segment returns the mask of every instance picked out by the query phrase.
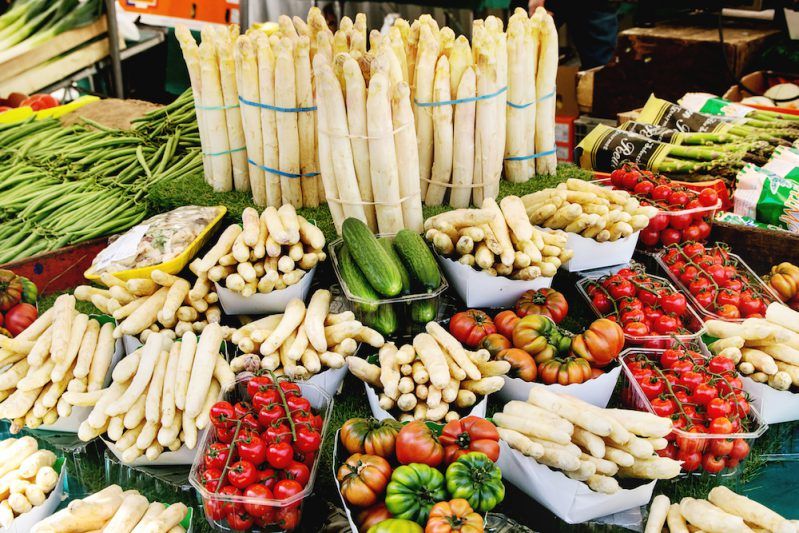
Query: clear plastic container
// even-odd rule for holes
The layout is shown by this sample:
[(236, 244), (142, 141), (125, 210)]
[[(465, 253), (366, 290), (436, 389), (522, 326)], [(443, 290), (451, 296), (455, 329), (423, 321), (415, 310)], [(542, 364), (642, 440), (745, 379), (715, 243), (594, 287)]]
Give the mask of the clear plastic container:
[[(439, 271), (441, 283), (439, 287), (432, 292), (405, 295), (381, 299), (376, 302), (362, 298), (353, 294), (348, 287), (341, 274), (339, 266), (339, 254), (344, 239), (338, 239), (329, 244), (330, 257), (335, 273), (343, 292), (358, 320), (364, 324), (377, 330), (384, 335), (409, 335), (424, 332), (426, 323), (432, 321), (438, 321), (442, 315), (441, 296), (449, 287), (445, 276)], [(383, 237), (388, 235), (377, 235)]]
[[(249, 504), (270, 507), (279, 513), (281, 509), (297, 509), (297, 523), (301, 520), (302, 506), (305, 499), (313, 493), (314, 484), (320, 463), (325, 437), (333, 409), (333, 398), (314, 384), (306, 382), (296, 382), (303, 397), (308, 399), (315, 413), (323, 417), (323, 425), (320, 432), (322, 441), (314, 459), (308, 482), (302, 491), (286, 499), (264, 499), (235, 495), (221, 494), (217, 491), (210, 491), (202, 484), (202, 475), (205, 469), (203, 462), (206, 450), (214, 443), (218, 441), (215, 430), (207, 431), (205, 437), (199, 445), (199, 451), (189, 473), (189, 481), (202, 500), (206, 519), (212, 527), (219, 531), (235, 531), (224, 518), (216, 519), (209, 511), (209, 504), (230, 504), (238, 506)], [(223, 392), (223, 399), (233, 404), (240, 401), (249, 401), (249, 396), (246, 391), (247, 382), (255, 376), (248, 374), (239, 374), (234, 385)], [(282, 531), (279, 521), (279, 517), (275, 516), (275, 520), (261, 527), (255, 526), (248, 531)], [(238, 427), (233, 437), (234, 443), (239, 432)]]
[[(665, 249), (654, 256), (658, 264), (680, 290), (685, 295), (692, 306), (696, 309), (703, 320), (713, 319), (731, 322), (743, 322), (745, 317), (735, 319), (723, 317), (703, 307), (677, 276), (673, 274), (663, 257), (668, 251)], [(748, 279), (749, 284), (757, 286), (766, 305), (773, 302), (779, 302), (780, 300), (773, 290), (764, 283), (738, 255), (728, 253), (729, 259), (733, 262), (733, 266)]]
[[(645, 250), (656, 250), (663, 246), (662, 238), (663, 232), (669, 229), (675, 229), (680, 232), (679, 243), (694, 240), (700, 242), (706, 242), (712, 228), (715, 213), (723, 206), (720, 198), (714, 206), (703, 206), (689, 209), (671, 210), (664, 209), (660, 206), (656, 206), (659, 210), (658, 216), (650, 220), (649, 225), (641, 231), (638, 242)], [(690, 238), (684, 236), (683, 231), (686, 227), (703, 220), (709, 227), (707, 233), (704, 237)], [(624, 190), (640, 200), (652, 201), (631, 192), (626, 189), (613, 186), (609, 178), (594, 180), (597, 184), (617, 190)], [(647, 242), (646, 232), (651, 230), (658, 231), (658, 237), (656, 242)], [(690, 190), (690, 194), (699, 195), (695, 192)], [(665, 221), (658, 217), (666, 217)]]
[[(691, 332), (690, 334), (633, 336), (625, 332), (625, 343), (666, 348), (676, 341), (686, 343), (698, 340), (701, 336), (704, 328), (702, 319), (690, 303), (687, 304), (685, 314), (682, 318), (685, 326)], [(602, 277), (587, 277), (580, 280), (577, 284), (577, 289), (597, 316), (604, 317), (618, 315), (618, 313), (610, 313), (603, 315), (594, 305), (592, 300), (588, 294), (588, 290), (591, 284), (598, 282)], [(647, 276), (654, 280), (664, 283), (671, 291), (679, 292), (667, 279), (647, 273)]]
[[(720, 442), (729, 439), (735, 440), (740, 439), (746, 442), (749, 447), (750, 453), (755, 440), (766, 432), (768, 426), (763, 420), (760, 414), (761, 408), (760, 402), (756, 399), (750, 403), (750, 410), (747, 416), (749, 431), (728, 434), (694, 433), (680, 429), (673, 429), (673, 443), (678, 453), (681, 445), (695, 447), (701, 454), (714, 453), (714, 442)], [(661, 355), (665, 350), (661, 349), (629, 348), (622, 353), (619, 359), (622, 366), (624, 378), (622, 382), (622, 402), (626, 407), (655, 414), (654, 408), (636, 380), (629, 366), (634, 355), (644, 355), (646, 359), (661, 368), (659, 361)], [(750, 455), (746, 455), (734, 468), (725, 468), (715, 474), (711, 474), (703, 469), (701, 465), (692, 474), (709, 475), (735, 476), (742, 470), (741, 465)], [(696, 343), (691, 347), (695, 348), (709, 359), (710, 355), (702, 343)]]

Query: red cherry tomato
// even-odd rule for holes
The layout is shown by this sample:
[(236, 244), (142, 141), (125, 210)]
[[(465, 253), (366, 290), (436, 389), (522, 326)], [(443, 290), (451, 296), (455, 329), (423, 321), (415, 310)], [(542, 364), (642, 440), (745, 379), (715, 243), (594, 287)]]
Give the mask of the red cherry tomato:
[(669, 245), (676, 244), (682, 241), (682, 234), (679, 230), (672, 228), (667, 228), (661, 232), (660, 238), (662, 243), (667, 246)]
[(227, 515), (227, 520), (229, 525), (233, 530), (242, 531), (249, 530), (254, 525), (254, 520), (252, 516), (245, 512), (235, 512)]
[(730, 453), (730, 457), (734, 459), (741, 460), (748, 456), (750, 449), (748, 444), (745, 440), (738, 438), (733, 443), (733, 448)]
[(255, 466), (250, 461), (240, 460), (231, 465), (227, 473), (228, 480), (235, 488), (243, 489), (254, 483), (258, 480), (258, 475)]
[(273, 442), (266, 447), (266, 460), (274, 469), (282, 469), (287, 467), (292, 461), (294, 451), (291, 445), (287, 442)]
[(712, 453), (705, 453), (702, 458), (702, 467), (707, 473), (714, 474), (720, 472), (725, 468), (725, 461), (723, 457), (716, 456)]
[(647, 229), (659, 232), (668, 227), (669, 223), (669, 216), (663, 213), (660, 213), (651, 219)]
[(206, 467), (201, 476), (201, 482), (204, 488), (210, 492), (216, 492), (223, 478), (222, 469), (220, 468), (212, 468)]
[(734, 442), (732, 439), (713, 439), (711, 442), (710, 453), (718, 457), (724, 457), (730, 454), (733, 448)]
[(712, 188), (708, 187), (703, 189), (700, 193), (698, 197), (699, 203), (703, 206), (707, 207), (714, 206), (718, 203), (718, 193)]
[[(253, 498), (261, 500), (270, 500), (274, 499), (272, 491), (262, 483), (256, 483), (249, 486), (244, 490), (243, 495), (248, 498)], [(263, 517), (268, 514), (274, 513), (274, 508), (268, 505), (255, 503), (244, 502), (243, 505), (245, 511), (254, 517)]]
[(641, 231), (639, 235), (639, 241), (646, 246), (651, 247), (657, 246), (660, 241), (660, 230), (651, 228), (651, 222), (649, 227)]
[(211, 423), (218, 428), (222, 427), (225, 428), (229, 428), (235, 424), (236, 417), (233, 405), (226, 401), (220, 401), (211, 406), (209, 415)]
[(739, 309), (735, 306), (730, 304), (719, 306), (716, 312), (720, 317), (728, 319), (736, 319), (740, 318), (740, 313)]
[(680, 213), (674, 213), (669, 218), (669, 227), (679, 230), (684, 230), (689, 227), (693, 219), (692, 214)]
[[(275, 499), (282, 500), (288, 499), (301, 492), (302, 492), (303, 488), (296, 480), (290, 479), (284, 479), (277, 482), (274, 487), (273, 492)], [(298, 500), (297, 502), (291, 505), (291, 507), (298, 507), (302, 500)]]
[(699, 452), (680, 449), (679, 453), (677, 455), (677, 460), (682, 461), (682, 469), (687, 472), (692, 472), (698, 469), (700, 465), (702, 460), (702, 456)]

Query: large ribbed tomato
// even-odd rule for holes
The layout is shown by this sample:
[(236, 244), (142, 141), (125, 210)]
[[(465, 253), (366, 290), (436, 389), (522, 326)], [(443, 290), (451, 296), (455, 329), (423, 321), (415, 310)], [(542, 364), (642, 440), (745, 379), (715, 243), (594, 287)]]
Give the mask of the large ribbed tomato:
[(0, 269), (0, 311), (7, 311), (16, 305), (21, 301), (23, 290), (23, 285), (21, 279), (13, 272), (9, 270)]
[(594, 321), (587, 330), (572, 339), (571, 354), (586, 360), (593, 366), (598, 367), (606, 366), (616, 359), (624, 346), (624, 334), (622, 329), (616, 322), (602, 318)]
[(516, 314), (522, 317), (529, 315), (543, 315), (552, 319), (556, 324), (561, 322), (566, 316), (568, 312), (568, 304), (566, 298), (559, 292), (553, 289), (546, 288), (535, 290), (529, 290), (522, 294), (515, 306)]
[(396, 440), (396, 455), (398, 462), (404, 465), (415, 463), (422, 463), (435, 468), (443, 462), (444, 450), (436, 435), (423, 421), (414, 421), (405, 425), (400, 431)]
[(478, 451), (486, 454), (492, 461), (496, 462), (499, 456), (499, 434), (495, 425), (486, 419), (474, 416), (468, 416), (462, 419), (450, 421), (445, 425), (439, 438), (440, 442), (444, 446), (445, 464), (450, 464), (461, 456), (472, 451)]
[(450, 319), (449, 329), (451, 334), (461, 343), (471, 348), (476, 348), (485, 336), (496, 333), (496, 328), (490, 316), (479, 310), (471, 309), (469, 310), (457, 313)]

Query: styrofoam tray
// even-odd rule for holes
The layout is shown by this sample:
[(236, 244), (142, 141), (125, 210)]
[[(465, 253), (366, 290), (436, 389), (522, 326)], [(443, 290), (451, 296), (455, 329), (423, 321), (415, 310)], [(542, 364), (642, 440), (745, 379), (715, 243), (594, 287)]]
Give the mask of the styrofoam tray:
[(471, 267), (438, 255), (439, 261), (448, 281), (454, 286), (456, 291), (468, 307), (505, 307), (512, 306), (525, 291), (551, 287), (553, 277), (540, 277), (533, 280), (515, 280), (502, 276), (492, 276)]
[(346, 364), (338, 369), (328, 369), (313, 376), (306, 381), (315, 385), (325, 391), (328, 395), (332, 397), (336, 395), (340, 386), (348, 372), (348, 368)]
[(144, 454), (140, 456), (130, 463), (126, 463), (122, 461), (122, 452), (125, 450), (120, 450), (110, 441), (105, 438), (101, 438), (107, 447), (123, 465), (132, 466), (163, 466), (186, 465), (191, 465), (196, 457), (207, 428), (198, 432), (197, 444), (194, 449), (189, 449), (184, 445), (175, 452), (169, 451), (164, 451), (156, 460), (152, 461), (148, 460)]
[(638, 240), (639, 232), (635, 232), (628, 237), (611, 242), (598, 242), (593, 239), (589, 239), (575, 233), (567, 233), (566, 249), (573, 249), (574, 254), (572, 258), (561, 266), (568, 271), (574, 272), (628, 263), (632, 257)]
[(757, 382), (746, 376), (741, 375), (742, 384), (745, 391), (751, 395), (753, 399), (760, 400), (760, 409), (761, 417), (766, 424), (773, 424), (799, 420), (799, 394), (788, 391), (780, 391), (773, 388), (766, 384)]
[[(372, 415), (372, 416), (378, 420), (383, 420), (388, 418), (395, 419), (393, 415), (379, 407), (379, 399), (373, 388), (365, 382), (364, 384), (368, 400)], [(477, 402), (466, 416), (472, 415), (484, 418), (486, 414), (488, 396), (484, 396), (481, 401)]]
[(503, 477), (512, 483), (523, 492), (541, 504), (567, 523), (573, 524), (585, 522), (593, 519), (648, 504), (651, 500), (656, 480), (631, 489), (622, 489), (614, 494), (603, 494), (592, 491), (585, 483), (571, 479), (561, 472), (549, 468), (513, 449), (504, 441), (500, 440), (500, 456), (497, 463), (502, 471)]
[[(77, 433), (80, 425), (83, 421), (87, 419), (93, 408), (94, 407), (85, 407), (73, 406), (70, 416), (65, 418), (60, 416), (52, 425), (41, 425), (36, 429), (46, 431), (57, 431), (69, 433)], [(111, 382), (111, 378), (112, 372), (117, 363), (125, 356), (125, 350), (121, 339), (115, 340), (115, 351), (110, 365), (104, 381), (103, 387), (108, 387)]]
[(66, 461), (63, 461), (57, 483), (44, 502), (40, 505), (33, 508), (28, 512), (16, 517), (8, 528), (0, 528), (0, 533), (27, 533), (31, 531), (34, 525), (54, 514), (64, 498), (64, 483), (66, 476)]
[(600, 376), (579, 384), (564, 385), (554, 384), (549, 385), (536, 382), (528, 382), (521, 379), (504, 376), (505, 386), (497, 393), (502, 400), (506, 401), (517, 400), (527, 402), (530, 390), (534, 387), (545, 387), (555, 393), (569, 395), (601, 408), (606, 407), (614, 390), (621, 372), (621, 365), (616, 367)]
[(260, 315), (274, 313), (280, 313), (284, 311), (289, 301), (297, 297), (304, 301), (310, 289), (316, 269), (316, 266), (303, 276), (300, 282), (280, 290), (276, 290), (268, 293), (257, 293), (249, 297), (243, 297), (238, 293), (230, 290), (215, 282), (215, 287), (219, 298), (219, 302), (225, 314), (232, 315), (249, 314)]

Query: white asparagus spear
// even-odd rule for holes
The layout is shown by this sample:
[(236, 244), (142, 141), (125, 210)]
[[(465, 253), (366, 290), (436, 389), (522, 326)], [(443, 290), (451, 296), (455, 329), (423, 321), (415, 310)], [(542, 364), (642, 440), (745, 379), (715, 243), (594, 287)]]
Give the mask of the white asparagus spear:
[(418, 159), (419, 155), (416, 140), (415, 127), (408, 84), (403, 82), (395, 85), (392, 92), (392, 117), (394, 132), (394, 141), (398, 165), (399, 187), (400, 196), (402, 200), (402, 208), (404, 227), (420, 234), (423, 230), (423, 218)]
[[(452, 188), (450, 194), (450, 206), (457, 208), (468, 208), (472, 194), (472, 183), (475, 161), (475, 101), (470, 101), (455, 105), (453, 124), (454, 129), (453, 152)], [(473, 67), (469, 67), (463, 72), (456, 96), (458, 100), (475, 97), (476, 86), (475, 73)]]
[[(254, 202), (259, 206), (266, 206), (266, 187), (264, 171), (260, 168), (263, 164), (264, 155), (261, 125), (261, 115), (259, 107), (242, 103), (240, 109), (247, 149), (247, 157), (256, 164), (249, 166), (249, 180)], [(234, 51), (238, 86), (242, 98), (250, 102), (260, 102), (260, 94), (258, 76), (258, 65), (253, 42), (246, 34), (238, 37)]]
[(496, 78), (494, 92), (500, 93), (488, 100), (493, 104), (495, 120), (495, 135), (492, 140), (492, 158), (490, 179), (483, 179), (486, 184), (484, 190), (484, 197), (496, 198), (499, 192), (499, 187), (503, 166), (506, 135), (506, 125), (507, 91), (498, 92), (507, 87), (508, 70), (507, 59), (507, 49), (506, 36), (503, 30), (501, 20), (493, 16), (489, 16), (486, 20), (486, 27), (490, 30), (493, 43), (493, 53), (496, 58)]
[[(199, 52), (199, 48), (190, 31), (185, 25), (180, 24), (175, 27), (175, 34), (180, 44), (189, 75), (192, 88), (192, 94), (195, 107), (195, 111), (203, 152), (209, 152), (210, 148), (205, 117), (205, 113), (202, 109), (202, 91)], [(206, 182), (210, 184), (211, 169), (209, 156), (203, 154), (203, 163), (204, 175)]]
[[(324, 185), (325, 199), (328, 204), (336, 231), (341, 234), (341, 225), (344, 219), (343, 206), (338, 200), (339, 196), (334, 169), (331, 142), (327, 128), (327, 118), (326, 104), (321, 95), (319, 82), (317, 81), (316, 103), (317, 107), (316, 117), (317, 121), (317, 140), (319, 164), (321, 181)], [(330, 61), (326, 53), (321, 46), (313, 61), (315, 72), (317, 67), (317, 63), (330, 65)], [(327, 34), (319, 33), (320, 43), (325, 40), (322, 36)]]
[[(425, 197), (425, 205), (437, 206), (442, 204), (447, 187), (438, 184), (449, 184), (452, 172), (453, 156), (453, 112), (452, 105), (447, 105), (439, 105), (432, 107), (432, 112), (434, 127), (434, 154), (431, 178)], [(446, 56), (442, 55), (437, 61), (434, 78), (433, 102), (445, 102), (451, 100), (450, 85), (450, 75), (449, 62)]]
[(214, 190), (218, 192), (230, 191), (232, 187), (232, 173), (231, 158), (228, 152), (230, 148), (228, 139), (225, 113), (216, 51), (211, 38), (203, 40), (199, 46), (201, 69), (201, 77), (203, 90), (202, 97), (202, 107), (207, 119), (207, 126), (209, 141), (210, 159), (212, 171), (212, 180), (211, 184)]
[[(537, 94), (535, 81), (537, 74), (540, 38), (539, 33), (542, 20), (542, 16), (537, 14), (527, 19), (527, 29), (525, 41), (525, 59), (523, 75), (525, 82), (525, 91), (524, 103), (536, 102)], [(535, 131), (537, 104), (533, 103), (524, 110), (526, 154), (531, 155), (535, 153)], [(527, 160), (528, 175), (532, 177), (536, 174), (536, 164), (535, 159)]]
[[(283, 108), (297, 108), (293, 42), (288, 38), (282, 38), (277, 47), (275, 55), (275, 106)], [(300, 173), (300, 151), (297, 113), (291, 112), (277, 112), (276, 116), (278, 143), (279, 168), (282, 172), (295, 175)], [(289, 203), (295, 207), (302, 207), (302, 199), (301, 180), (294, 177), (280, 176), (282, 198), (284, 203)]]
[[(304, 111), (297, 114), (299, 137), (300, 165), (302, 196), (302, 205), (306, 207), (315, 207), (319, 205), (318, 191), (316, 183), (317, 177), (313, 175), (317, 172), (316, 153), (314, 126), (315, 120), (313, 111)], [(294, 52), (295, 83), (297, 106), (301, 108), (308, 108), (313, 107), (313, 90), (311, 78), (311, 68), (309, 50), (310, 45), (308, 36), (299, 36)]]
[[(535, 143), (536, 153), (544, 153), (552, 150), (556, 144), (554, 140), (556, 100), (554, 96), (547, 96), (554, 92), (557, 72), (558, 56), (558, 40), (557, 31), (552, 17), (542, 8), (538, 8), (535, 12), (543, 11), (543, 20), (540, 32), (540, 45), (538, 66), (536, 74), (536, 90), (538, 97), (536, 114)], [(555, 174), (557, 162), (557, 156), (553, 153), (545, 156), (541, 156), (536, 159), (536, 169), (538, 174)]]
[[(250, 187), (245, 138), (238, 99), (239, 91), (237, 83), (235, 66), (233, 56), (233, 43), (230, 38), (230, 33), (224, 30), (217, 33), (216, 46), (220, 72), (220, 77), (225, 108), (227, 130), (231, 153), (231, 158), (234, 188), (238, 191), (249, 191)], [(238, 28), (235, 24), (231, 28)]]
[[(260, 102), (265, 105), (275, 106), (275, 58), (268, 38), (263, 32), (254, 32), (258, 64), (258, 74), (260, 98)], [(278, 169), (279, 165), (276, 112), (266, 108), (260, 108), (260, 115), (262, 132), (263, 156), (263, 166), (272, 169)], [(277, 174), (265, 170), (266, 192), (266, 205), (277, 207), (282, 205), (282, 197), (280, 179)]]
[[(524, 121), (527, 108), (513, 107), (528, 104), (525, 98), (530, 80), (524, 78), (526, 60), (527, 22), (527, 16), (522, 12), (517, 11), (509, 20), (507, 38), (508, 64), (508, 98), (506, 126), (506, 141), (504, 151), (505, 158), (526, 156), (526, 125)], [(529, 178), (527, 160), (521, 160), (517, 161), (505, 160), (504, 164), (506, 179), (514, 183), (526, 182)]]
[[(494, 104), (491, 97), (476, 101), (475, 149), (474, 153), (475, 159), (473, 181), (473, 203), (481, 206), (486, 193), (485, 189), (491, 178), (492, 168), (492, 147), (495, 140), (497, 124)], [(478, 96), (490, 95), (496, 91), (497, 71), (496, 59), (490, 36), (480, 36), (484, 31), (476, 33), (473, 40), (474, 52), (477, 56), (476, 65), (476, 83)]]
[[(427, 25), (423, 25), (420, 30), (415, 80), (415, 101), (425, 103), (433, 101), (433, 90), (435, 67), (436, 61), (439, 54), (439, 43)], [(415, 105), (415, 119), (419, 157), (421, 188), (422, 195), (426, 195), (427, 188), (431, 176), (433, 161), (433, 121), (431, 108)]]

